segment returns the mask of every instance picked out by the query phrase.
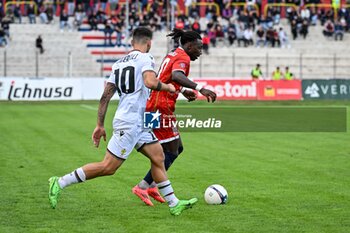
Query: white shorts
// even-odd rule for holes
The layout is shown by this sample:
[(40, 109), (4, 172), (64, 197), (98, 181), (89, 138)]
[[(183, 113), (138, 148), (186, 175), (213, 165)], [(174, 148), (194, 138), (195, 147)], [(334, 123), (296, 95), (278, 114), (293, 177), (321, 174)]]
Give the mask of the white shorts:
[(154, 143), (159, 141), (150, 129), (144, 129), (140, 127), (136, 128), (124, 129), (115, 129), (111, 138), (108, 143), (107, 150), (116, 157), (123, 160), (126, 160), (131, 152), (132, 152), (133, 148), (137, 149), (139, 151), (145, 145)]

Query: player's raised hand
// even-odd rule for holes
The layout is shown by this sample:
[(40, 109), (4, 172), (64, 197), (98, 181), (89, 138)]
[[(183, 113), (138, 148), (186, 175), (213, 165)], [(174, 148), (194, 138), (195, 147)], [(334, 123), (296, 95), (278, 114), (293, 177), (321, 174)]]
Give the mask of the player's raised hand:
[(181, 94), (185, 95), (183, 96), (188, 99), (188, 103), (189, 102), (193, 101), (197, 99), (197, 94), (194, 92), (190, 90), (186, 90)]
[(208, 89), (202, 88), (199, 92), (204, 96), (207, 98), (208, 102), (215, 102), (217, 94), (216, 96), (216, 93)]
[(98, 126), (97, 125), (93, 132), (92, 137), (93, 142), (96, 148), (97, 147), (99, 146), (101, 137), (103, 137), (104, 141), (106, 141), (106, 133), (104, 127)]

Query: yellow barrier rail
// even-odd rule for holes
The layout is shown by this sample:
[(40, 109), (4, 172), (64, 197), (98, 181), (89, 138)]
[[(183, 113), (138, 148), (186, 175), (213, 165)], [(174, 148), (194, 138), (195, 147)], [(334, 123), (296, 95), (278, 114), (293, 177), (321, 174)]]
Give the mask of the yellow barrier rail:
[(298, 6), (294, 4), (290, 3), (268, 3), (270, 4), (266, 4), (264, 8), (264, 16), (268, 15), (267, 14), (267, 11), (269, 7), (276, 7), (274, 6), (281, 7), (293, 7), (296, 11), (298, 10)]
[(325, 8), (332, 8), (334, 11), (334, 20), (338, 19), (337, 18), (337, 14), (338, 15), (337, 9), (340, 9), (337, 7), (333, 6), (333, 4), (321, 4), (323, 3), (319, 4), (309, 3), (310, 4), (305, 4), (305, 7), (309, 8), (310, 7)]
[(15, 1), (8, 1), (10, 2), (6, 2), (5, 7), (5, 12), (6, 14), (9, 5), (34, 5), (34, 11), (37, 16), (38, 9), (37, 5), (34, 1), (30, 2), (22, 1), (17, 2)]
[[(221, 15), (220, 10), (220, 8), (218, 4), (213, 2), (209, 3), (205, 2), (198, 2), (196, 3), (192, 3), (192, 7), (195, 6), (214, 6), (216, 9), (216, 15), (219, 16)], [(188, 11), (188, 7), (186, 7), (185, 12), (185, 13), (187, 17), (189, 13)]]
[(258, 17), (259, 15), (260, 17), (260, 13), (259, 6), (257, 4), (253, 4), (241, 3), (231, 3), (231, 6), (244, 6), (244, 9), (246, 13), (247, 11), (248, 6), (253, 6), (255, 9)]

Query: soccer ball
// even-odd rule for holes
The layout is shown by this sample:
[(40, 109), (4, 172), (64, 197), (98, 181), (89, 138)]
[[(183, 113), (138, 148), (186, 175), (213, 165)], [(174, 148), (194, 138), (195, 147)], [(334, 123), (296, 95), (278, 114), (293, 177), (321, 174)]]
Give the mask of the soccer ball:
[(206, 203), (209, 204), (215, 205), (220, 204), (224, 204), (226, 203), (228, 198), (228, 194), (226, 190), (223, 186), (216, 184), (212, 185), (210, 185), (206, 190), (204, 196)]

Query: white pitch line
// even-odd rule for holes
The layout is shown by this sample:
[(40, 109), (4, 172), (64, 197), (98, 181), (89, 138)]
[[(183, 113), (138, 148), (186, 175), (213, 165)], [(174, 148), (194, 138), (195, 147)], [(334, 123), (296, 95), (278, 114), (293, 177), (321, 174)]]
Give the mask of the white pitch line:
[(81, 104), (80, 106), (86, 109), (97, 111), (97, 108), (89, 105)]

